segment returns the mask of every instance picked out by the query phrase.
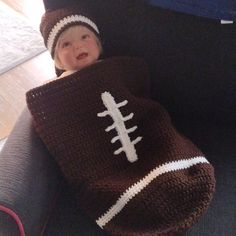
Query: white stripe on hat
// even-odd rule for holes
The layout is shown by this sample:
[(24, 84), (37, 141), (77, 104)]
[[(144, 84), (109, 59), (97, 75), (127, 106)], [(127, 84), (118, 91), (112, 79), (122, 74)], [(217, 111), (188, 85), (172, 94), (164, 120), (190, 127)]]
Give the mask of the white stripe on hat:
[(52, 29), (49, 34), (49, 36), (47, 42), (47, 47), (50, 53), (52, 53), (52, 49), (54, 41), (56, 37), (59, 32), (65, 25), (75, 22), (80, 22), (88, 24), (90, 26), (99, 34), (99, 32), (98, 28), (95, 23), (88, 18), (84, 16), (80, 15), (73, 15), (65, 17), (58, 22)]
[(205, 157), (201, 156), (197, 156), (190, 159), (176, 160), (178, 161), (169, 162), (161, 165), (157, 167), (151, 171), (142, 179), (141, 180), (130, 187), (120, 196), (116, 202), (109, 210), (96, 220), (96, 223), (102, 228), (124, 208), (132, 198), (133, 198), (152, 182), (154, 179), (161, 175), (169, 172), (181, 170), (189, 168), (194, 165), (200, 164), (203, 163), (209, 163)]

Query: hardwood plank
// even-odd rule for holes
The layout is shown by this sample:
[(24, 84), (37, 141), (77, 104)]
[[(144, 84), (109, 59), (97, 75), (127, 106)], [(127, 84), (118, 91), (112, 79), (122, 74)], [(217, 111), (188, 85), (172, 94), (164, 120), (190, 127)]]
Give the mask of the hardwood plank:
[(55, 77), (54, 64), (48, 52), (45, 52), (13, 69), (10, 71), (0, 76), (0, 139), (5, 137), (9, 134), (13, 127), (18, 117), (26, 105), (25, 100), (25, 93), (30, 89), (34, 87), (38, 86)]
[[(11, 131), (17, 119), (22, 111), (26, 105), (25, 98), (25, 93), (30, 89), (37, 86), (42, 84), (46, 81), (55, 77), (54, 64), (48, 52), (45, 52), (32, 59), (20, 65), (0, 76), (0, 139), (7, 137)], [(0, 4), (5, 7), (9, 7), (21, 14), (34, 28), (38, 30), (41, 17), (44, 12), (43, 0), (0, 0)]]

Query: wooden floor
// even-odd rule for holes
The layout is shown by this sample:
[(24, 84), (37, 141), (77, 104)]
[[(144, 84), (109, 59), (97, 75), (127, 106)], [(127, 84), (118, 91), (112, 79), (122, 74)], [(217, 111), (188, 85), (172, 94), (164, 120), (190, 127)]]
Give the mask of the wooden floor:
[[(48, 52), (45, 52), (9, 71), (4, 74), (0, 75), (0, 139), (7, 137), (11, 131), (18, 117), (26, 105), (25, 102), (25, 95), (26, 91), (43, 83), (51, 78), (55, 77), (54, 66), (53, 62)], [(44, 11), (43, 2), (42, 0), (0, 0), (0, 4), (4, 3), (23, 15), (32, 24), (34, 28), (38, 29), (40, 20), (42, 15)]]

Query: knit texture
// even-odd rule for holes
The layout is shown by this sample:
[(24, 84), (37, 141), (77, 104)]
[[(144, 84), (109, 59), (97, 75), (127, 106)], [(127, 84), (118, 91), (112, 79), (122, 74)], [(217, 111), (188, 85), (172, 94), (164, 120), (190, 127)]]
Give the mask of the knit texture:
[(206, 210), (212, 198), (215, 186), (214, 170), (203, 154), (194, 144), (175, 129), (167, 112), (159, 103), (148, 98), (148, 82), (149, 76), (146, 64), (141, 59), (120, 57), (109, 59), (99, 62), (71, 75), (31, 90), (27, 94), (27, 103), (32, 115), (36, 130), (49, 150), (55, 158), (67, 180), (75, 192), (78, 201), (82, 209), (103, 229), (112, 235), (128, 236), (135, 235), (176, 235), (185, 231), (193, 225)]
[(82, 25), (87, 27), (94, 32), (97, 37), (99, 36), (99, 31), (94, 21), (89, 13), (81, 9), (77, 6), (72, 6), (70, 7), (58, 9), (51, 11), (46, 11), (42, 17), (40, 25), (40, 31), (44, 39), (45, 46), (47, 47), (52, 56), (53, 58), (56, 44), (60, 34), (71, 26), (76, 25)]

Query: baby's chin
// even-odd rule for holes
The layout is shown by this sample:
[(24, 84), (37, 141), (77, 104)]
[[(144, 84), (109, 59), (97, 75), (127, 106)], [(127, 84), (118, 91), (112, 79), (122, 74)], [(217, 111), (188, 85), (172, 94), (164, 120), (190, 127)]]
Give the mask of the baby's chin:
[(91, 62), (87, 62), (83, 64), (81, 64), (77, 66), (71, 67), (70, 70), (75, 71), (79, 71), (87, 67), (88, 67), (96, 62), (97, 61), (93, 61)]

